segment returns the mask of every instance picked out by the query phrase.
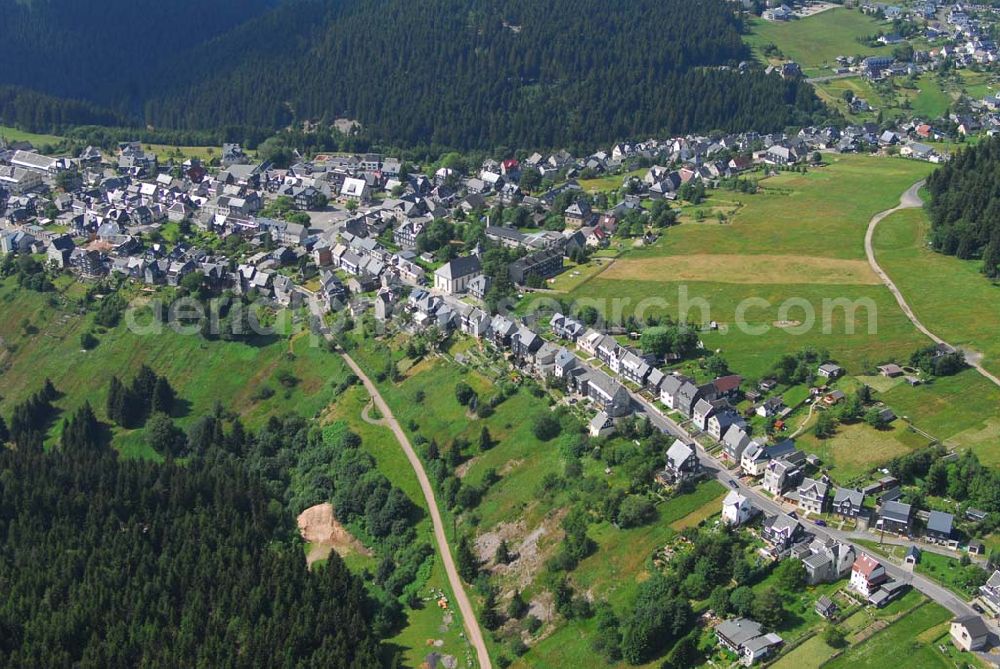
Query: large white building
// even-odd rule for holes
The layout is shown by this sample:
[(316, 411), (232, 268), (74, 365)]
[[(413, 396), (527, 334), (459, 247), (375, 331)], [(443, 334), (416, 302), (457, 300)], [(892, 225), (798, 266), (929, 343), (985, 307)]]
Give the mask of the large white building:
[(434, 288), (452, 295), (466, 292), (472, 279), (481, 274), (481, 265), (479, 257), (474, 254), (453, 259), (436, 270), (434, 276)]

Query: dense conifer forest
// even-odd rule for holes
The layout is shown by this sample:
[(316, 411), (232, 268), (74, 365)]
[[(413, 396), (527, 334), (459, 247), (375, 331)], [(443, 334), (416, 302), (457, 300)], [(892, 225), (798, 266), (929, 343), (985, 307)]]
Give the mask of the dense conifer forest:
[[(413, 532), (420, 511), (378, 471), (356, 435), (335, 424), (321, 431), (299, 417), (273, 418), (254, 434), (220, 406), (183, 432), (173, 422), (174, 395), (168, 381), (145, 366), (133, 380), (113, 380), (108, 412), (113, 421), (145, 426), (145, 439), (166, 459), (164, 463), (120, 459), (109, 445), (111, 425), (101, 422), (88, 402), (64, 416), (56, 404), (63, 397), (48, 379), (38, 391), (13, 409), (9, 422), (0, 417), (0, 580), (5, 594), (0, 605), (0, 667), (264, 667), (376, 667), (389, 659), (380, 641), (403, 624), (402, 607), (422, 584), (417, 573), (434, 551)], [(302, 509), (330, 500), (339, 518), (382, 559), (368, 583), (350, 573), (336, 553), (309, 571), (292, 519)], [(61, 438), (46, 451), (40, 435), (57, 421), (62, 421)]]
[(278, 0), (104, 0), (98, 2), (80, 2), (76, 0), (0, 0), (0, 83), (30, 88), (61, 97), (89, 100), (103, 106), (125, 109), (142, 95), (155, 68), (197, 46), (272, 8)]
[[(735, 66), (751, 57), (741, 38), (742, 22), (726, 1), (639, 0), (614, 4), (601, 0), (434, 0), (416, 4), (391, 0), (287, 0), (268, 12), (265, 0), (249, 3), (240, 23), (233, 15), (233, 2), (214, 1), (207, 21), (193, 3), (171, 4), (171, 18), (152, 22), (159, 14), (120, 9), (113, 1), (96, 16), (82, 16), (69, 0), (29, 3), (0, 0), (0, 15), (11, 14), (16, 19), (0, 29), (0, 57), (15, 58), (17, 74), (1, 75), (0, 83), (28, 86), (49, 94), (85, 100), (153, 127), (192, 130), (279, 128), (309, 120), (331, 123), (340, 116), (358, 120), (366, 137), (387, 145), (468, 149), (573, 147), (660, 133), (719, 130), (772, 130), (821, 119), (826, 113), (807, 83), (766, 75), (757, 67), (741, 73)], [(67, 15), (74, 17), (77, 33), (109, 34), (109, 42), (78, 57), (80, 36), (59, 40)], [(66, 117), (53, 113), (31, 120), (34, 130), (50, 130), (38, 124)], [(28, 43), (46, 42), (51, 58), (40, 59)], [(136, 58), (123, 43), (140, 43)], [(95, 111), (79, 108), (80, 116), (90, 119)], [(181, 21), (191, 16), (191, 31)]]
[(926, 186), (932, 198), (928, 206), (932, 225), (931, 242), (935, 250), (964, 259), (983, 258), (983, 273), (992, 278), (1000, 277), (1000, 138), (991, 138), (955, 154), (951, 160), (930, 175)]

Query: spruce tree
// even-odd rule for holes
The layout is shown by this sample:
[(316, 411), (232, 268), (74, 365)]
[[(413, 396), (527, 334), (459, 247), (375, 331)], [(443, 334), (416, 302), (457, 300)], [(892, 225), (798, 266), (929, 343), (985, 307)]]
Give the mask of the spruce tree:
[(151, 397), (150, 406), (151, 413), (160, 412), (171, 415), (175, 398), (175, 393), (165, 376), (160, 376), (156, 379)]
[(117, 376), (112, 376), (106, 401), (106, 414), (115, 424), (124, 425), (122, 410), (122, 397), (125, 392), (125, 388)]
[(158, 377), (148, 366), (142, 365), (131, 385), (131, 391), (139, 405), (144, 408), (143, 417), (147, 416), (149, 412), (156, 383)]
[(42, 391), (43, 395), (47, 401), (51, 401), (57, 399), (58, 393), (53, 384), (50, 378), (46, 378), (43, 387)]
[(485, 452), (491, 449), (495, 445), (488, 427), (484, 425), (482, 428), (480, 435), (479, 446), (480, 450)]
[(470, 583), (474, 581), (479, 572), (479, 564), (477, 559), (472, 550), (468, 537), (462, 536), (456, 549), (456, 563), (460, 575), (465, 581)]

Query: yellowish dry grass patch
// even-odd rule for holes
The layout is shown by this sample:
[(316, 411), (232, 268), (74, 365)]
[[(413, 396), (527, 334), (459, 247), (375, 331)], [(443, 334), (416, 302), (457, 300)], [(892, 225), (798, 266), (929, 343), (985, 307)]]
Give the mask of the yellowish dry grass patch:
[(669, 526), (676, 531), (681, 531), (689, 527), (695, 526), (710, 517), (720, 512), (722, 503), (727, 493), (724, 492), (719, 495), (698, 509), (687, 515), (671, 523)]
[(838, 284), (877, 285), (879, 280), (865, 260), (856, 260), (790, 255), (759, 254), (755, 255), (720, 254), (693, 254), (663, 257), (624, 258), (617, 261), (602, 273), (603, 279), (663, 281), (710, 281), (722, 283), (757, 284)]

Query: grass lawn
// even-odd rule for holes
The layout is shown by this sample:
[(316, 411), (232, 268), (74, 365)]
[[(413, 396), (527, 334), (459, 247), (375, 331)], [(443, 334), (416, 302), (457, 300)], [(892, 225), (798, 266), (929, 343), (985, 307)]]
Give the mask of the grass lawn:
[[(677, 282), (669, 280), (669, 259), (664, 259), (662, 278), (656, 281), (614, 280), (600, 276), (593, 279), (581, 290), (572, 292), (581, 305), (592, 304), (612, 316), (666, 314), (675, 318), (686, 312), (689, 322), (700, 325), (714, 319), (724, 327), (720, 330), (702, 332), (702, 338), (708, 348), (721, 350), (731, 368), (749, 378), (759, 378), (767, 372), (782, 354), (809, 346), (828, 349), (834, 358), (849, 371), (856, 372), (889, 357), (905, 357), (928, 340), (917, 332), (899, 309), (888, 290), (881, 286), (822, 284), (760, 284), (705, 282)], [(808, 320), (803, 301), (815, 316), (815, 326), (803, 334), (781, 327), (778, 321)], [(860, 306), (850, 314), (840, 307), (829, 309), (831, 316), (827, 333), (821, 327), (824, 305), (831, 307), (841, 297)], [(735, 325), (740, 304), (750, 304), (743, 314), (747, 328), (742, 330)], [(766, 306), (743, 302), (750, 297), (767, 300)], [(871, 317), (876, 320), (873, 334), (867, 333)], [(850, 327), (854, 328), (854, 334), (847, 334)]]
[[(80, 334), (92, 328), (92, 315), (70, 315), (48, 303), (49, 295), (18, 289), (11, 278), (0, 283), (0, 304), (7, 317), (0, 319), (0, 334), (5, 346), (0, 351), (1, 414), (9, 414), (12, 406), (40, 388), (42, 382), (47, 376), (66, 397), (55, 404), (66, 413), (88, 399), (101, 419), (105, 418), (106, 390), (113, 374), (129, 380), (143, 363), (169, 379), (181, 401), (176, 417), (182, 428), (211, 410), (217, 400), (242, 415), (250, 428), (258, 427), (269, 415), (291, 412), (313, 417), (332, 400), (334, 387), (346, 373), (340, 358), (319, 347), (310, 346), (309, 336), (299, 336), (292, 340), (281, 336), (260, 345), (205, 340), (199, 335), (183, 336), (166, 327), (161, 334), (140, 336), (130, 333), (123, 324), (97, 336), (101, 343), (91, 351), (80, 350)], [(114, 429), (114, 443), (125, 456), (157, 457), (144, 443), (141, 430)], [(298, 381), (287, 389), (277, 381), (279, 372), (288, 371)], [(257, 394), (263, 385), (271, 388), (273, 395), (265, 399)], [(57, 437), (60, 421), (56, 421), (48, 437)], [(31, 331), (26, 335), (21, 324), (30, 322)], [(80, 283), (71, 283), (66, 293), (72, 293)]]
[(964, 568), (960, 563), (959, 559), (934, 553), (924, 552), (921, 556), (921, 560), (916, 566), (916, 571), (932, 579), (965, 599), (970, 599), (978, 593), (977, 587), (967, 587), (963, 581), (963, 573)]
[(847, 668), (856, 669), (884, 667), (888, 658), (906, 658), (907, 665), (924, 669), (932, 669), (936, 667), (949, 668), (954, 667), (934, 645), (934, 639), (922, 639), (921, 635), (939, 626), (951, 618), (950, 612), (935, 603), (926, 603), (863, 642), (848, 649), (842, 654), (824, 666), (832, 669)]
[[(747, 324), (767, 328), (765, 335), (752, 335), (730, 327), (728, 331), (706, 332), (703, 339), (710, 348), (721, 348), (733, 368), (750, 378), (763, 374), (782, 353), (808, 346), (825, 348), (852, 371), (894, 355), (903, 358), (927, 340), (905, 319), (888, 290), (876, 283), (865, 263), (863, 236), (870, 216), (897, 203), (900, 193), (931, 170), (931, 165), (897, 159), (827, 155), (830, 165), (811, 169), (805, 174), (785, 172), (762, 180), (759, 194), (739, 196), (739, 207), (729, 224), (685, 223), (668, 230), (654, 245), (628, 251), (610, 268), (569, 294), (581, 300), (594, 300), (605, 314), (666, 313), (677, 318), (686, 312), (692, 322), (705, 323), (711, 319), (727, 325), (734, 323), (741, 303), (750, 307), (743, 314)], [(802, 335), (775, 326), (775, 321), (809, 321), (806, 313), (792, 302), (783, 314), (779, 308), (792, 297), (808, 303), (821, 324), (824, 302), (844, 298), (861, 305), (851, 317), (842, 309), (833, 309), (827, 333), (818, 325)], [(686, 296), (688, 303), (698, 298), (705, 300), (709, 309), (682, 308)], [(877, 332), (867, 333), (873, 305)], [(743, 302), (750, 297), (767, 299), (769, 306)], [(856, 326), (854, 334), (847, 334), (848, 319)]]
[(887, 429), (877, 430), (863, 422), (838, 425), (834, 436), (826, 439), (817, 439), (810, 428), (796, 439), (798, 448), (806, 452), (816, 454), (823, 462), (825, 468), (829, 468), (831, 476), (839, 483), (846, 484), (863, 476), (874, 467), (916, 448), (928, 445), (928, 440), (909, 430), (903, 421), (896, 420)]
[(740, 207), (730, 224), (681, 225), (667, 230), (657, 243), (637, 250), (628, 256), (638, 258), (696, 254), (713, 255), (736, 255), (755, 254), (850, 259), (864, 259), (864, 231), (871, 216), (898, 203), (900, 194), (916, 181), (930, 173), (934, 166), (923, 162), (858, 155), (825, 154), (826, 167), (810, 168), (807, 173), (782, 172), (759, 181), (760, 191), (756, 194), (739, 194), (719, 191), (711, 195), (739, 202)]
[[(842, 78), (816, 82), (813, 86), (821, 100), (839, 111), (852, 121), (857, 122), (872, 120), (876, 117), (879, 110), (883, 111), (883, 115), (893, 116), (894, 110), (890, 108), (896, 103), (893, 97), (887, 96), (873, 86), (871, 82), (859, 76), (851, 76)], [(850, 91), (855, 97), (863, 99), (873, 108), (869, 111), (856, 113), (851, 112), (847, 102), (843, 96), (846, 91)]]
[(578, 289), (589, 281), (603, 272), (613, 263), (613, 259), (605, 257), (593, 257), (581, 266), (570, 261), (566, 263), (566, 268), (562, 273), (547, 282), (546, 288), (565, 293)]
[(64, 138), (54, 135), (25, 132), (12, 127), (0, 125), (0, 138), (10, 141), (26, 141), (30, 142), (37, 148), (47, 144), (59, 144)]
[[(222, 153), (221, 146), (179, 146), (163, 144), (143, 144), (144, 149), (151, 152), (156, 153), (160, 161), (163, 162), (170, 158), (184, 160), (190, 158), (198, 158), (206, 163), (211, 161), (214, 158), (220, 158)], [(252, 160), (256, 154), (252, 151), (248, 151), (248, 155)]]
[(642, 178), (648, 170), (643, 168), (622, 174), (616, 174), (590, 179), (579, 179), (577, 180), (581, 188), (586, 192), (591, 193), (611, 191), (616, 191), (622, 187), (625, 179), (633, 176)]
[(837, 651), (828, 645), (823, 639), (822, 634), (816, 634), (771, 665), (775, 669), (817, 669)]
[(965, 261), (936, 253), (928, 248), (926, 238), (930, 226), (924, 210), (914, 209), (897, 212), (880, 223), (873, 241), (878, 261), (902, 292), (918, 317), (929, 329), (951, 343), (970, 347), (984, 355), (983, 365), (1000, 375), (1000, 339), (995, 335), (1000, 329), (1000, 283), (989, 280), (981, 274), (979, 261)]
[(928, 119), (934, 119), (945, 115), (952, 101), (952, 96), (943, 90), (936, 77), (930, 74), (924, 74), (918, 80), (918, 93), (911, 102), (913, 113)]
[(764, 45), (772, 43), (779, 47), (785, 58), (798, 62), (808, 76), (830, 73), (829, 67), (836, 66), (836, 56), (891, 54), (892, 48), (884, 46), (872, 48), (858, 42), (857, 38), (875, 34), (879, 30), (889, 31), (887, 24), (855, 10), (836, 8), (805, 18), (784, 22), (770, 22), (755, 18), (748, 22), (751, 31), (746, 40), (761, 60), (765, 60), (761, 50)]
[(973, 448), (983, 463), (993, 466), (1000, 465), (1000, 449), (995, 448), (1000, 434), (1000, 419), (996, 415), (996, 408), (1000, 403), (1000, 390), (973, 370), (969, 369), (953, 376), (937, 378), (925, 385), (914, 387), (902, 384), (880, 396), (899, 416), (908, 416), (916, 426), (930, 433), (948, 445), (960, 448)]
[(995, 75), (988, 72), (977, 72), (970, 69), (963, 69), (954, 71), (953, 76), (957, 77), (961, 88), (972, 99), (981, 99), (988, 94), (994, 93), (997, 89), (997, 81)]

